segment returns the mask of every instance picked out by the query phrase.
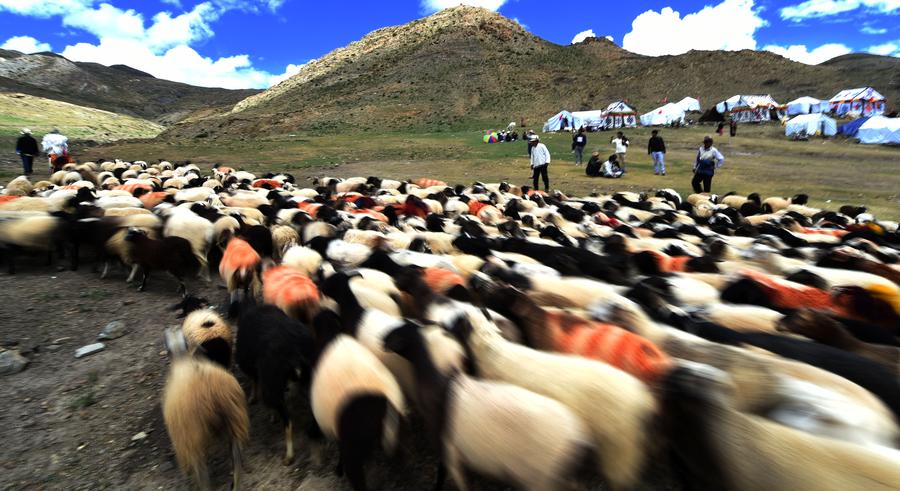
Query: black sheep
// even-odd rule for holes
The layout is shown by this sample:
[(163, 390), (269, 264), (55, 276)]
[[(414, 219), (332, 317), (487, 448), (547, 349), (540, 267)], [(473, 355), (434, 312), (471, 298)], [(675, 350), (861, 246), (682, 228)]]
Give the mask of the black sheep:
[(137, 229), (130, 229), (126, 235), (125, 240), (132, 243), (132, 257), (134, 261), (135, 267), (139, 267), (142, 273), (142, 279), (138, 290), (143, 291), (151, 271), (157, 270), (169, 272), (179, 281), (179, 292), (186, 292), (184, 278), (196, 276), (201, 266), (199, 261), (194, 254), (190, 242), (182, 237), (171, 236), (154, 239), (148, 237), (145, 231)]

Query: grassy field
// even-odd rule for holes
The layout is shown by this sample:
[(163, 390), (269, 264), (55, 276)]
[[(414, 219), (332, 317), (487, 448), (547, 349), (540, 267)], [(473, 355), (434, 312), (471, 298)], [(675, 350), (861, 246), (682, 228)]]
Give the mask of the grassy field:
[[(291, 135), (251, 141), (221, 140), (202, 138), (175, 142), (153, 141), (126, 141), (80, 150), (75, 144), (72, 151), (82, 160), (96, 160), (101, 158), (190, 160), (201, 165), (220, 163), (252, 171), (289, 171), (300, 177), (319, 175), (347, 176), (376, 175), (403, 178), (433, 177), (454, 183), (505, 180), (522, 185), (531, 179), (524, 143), (483, 144), (478, 130), (461, 132), (312, 135)], [(741, 125), (738, 137), (717, 137), (715, 144), (726, 155), (726, 163), (713, 180), (713, 191), (722, 194), (729, 191), (787, 196), (802, 192), (810, 194), (812, 206), (835, 208), (847, 203), (864, 204), (880, 217), (900, 220), (900, 148), (859, 145), (843, 139), (787, 142), (779, 125), (763, 126)], [(668, 177), (654, 176), (646, 147), (650, 129), (642, 128), (625, 131), (632, 143), (625, 177), (615, 180), (586, 177), (582, 167), (574, 167), (570, 150), (571, 137), (565, 134), (542, 136), (554, 159), (550, 168), (551, 186), (571, 194), (620, 190), (647, 191), (669, 187), (684, 193), (690, 192), (691, 165), (703, 136), (712, 132), (711, 126), (661, 130), (668, 147), (667, 159)], [(614, 150), (609, 142), (611, 132), (589, 134), (589, 149), (598, 149), (604, 157)]]
[(54, 100), (20, 94), (0, 93), (0, 135), (9, 136), (18, 135), (22, 127), (29, 127), (38, 139), (45, 133), (56, 127), (72, 139), (88, 139), (98, 141), (111, 141), (126, 138), (153, 138), (162, 131), (163, 127), (147, 120)]

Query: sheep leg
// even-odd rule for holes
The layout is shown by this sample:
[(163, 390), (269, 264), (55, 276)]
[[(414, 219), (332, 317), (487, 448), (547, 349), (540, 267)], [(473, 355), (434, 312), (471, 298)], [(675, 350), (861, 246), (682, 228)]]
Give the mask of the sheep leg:
[(352, 448), (353, 442), (349, 442), (345, 439), (341, 441), (340, 449), (341, 459), (346, 476), (351, 486), (354, 491), (364, 491), (367, 489), (363, 464), (363, 456), (361, 450)]
[(13, 275), (15, 274), (15, 258), (17, 250), (17, 246), (10, 246), (8, 250), (6, 257), (8, 261), (8, 274)]
[(139, 264), (133, 264), (132, 267), (131, 271), (126, 279), (126, 283), (130, 283), (133, 282), (137, 273), (139, 268)]
[(293, 435), (293, 426), (292, 422), (289, 418), (287, 422), (284, 429), (285, 433), (286, 453), (282, 463), (285, 465), (290, 465), (294, 458)]
[(448, 446), (445, 450), (445, 461), (444, 463), (447, 467), (452, 478), (460, 491), (467, 491), (468, 489), (467, 481), (460, 457), (456, 449)]
[(435, 484), (434, 491), (441, 491), (443, 487), (446, 477), (447, 472), (445, 467), (442, 462), (439, 462), (437, 471), (437, 475)]
[(200, 491), (211, 491), (209, 475), (206, 463), (202, 461), (193, 471), (194, 479)]
[(253, 404), (257, 401), (258, 391), (258, 385), (256, 379), (250, 379), (250, 392), (248, 400), (248, 404)]
[(100, 279), (105, 279), (107, 276), (109, 269), (109, 259), (105, 260), (103, 264), (103, 268), (101, 272)]
[(236, 441), (232, 441), (232, 452), (233, 474), (232, 491), (238, 491), (240, 486), (240, 481), (242, 470), (242, 458), (240, 444)]
[(141, 268), (142, 276), (141, 284), (140, 285), (138, 289), (138, 291), (144, 291), (145, 289), (146, 284), (150, 274), (149, 270), (145, 268)]

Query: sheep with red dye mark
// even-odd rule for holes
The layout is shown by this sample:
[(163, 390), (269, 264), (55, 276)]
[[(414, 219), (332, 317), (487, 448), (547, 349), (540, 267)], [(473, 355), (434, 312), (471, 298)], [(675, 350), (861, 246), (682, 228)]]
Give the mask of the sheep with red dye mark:
[(262, 276), (263, 284), (263, 297), (265, 302), (278, 307), (293, 319), (311, 321), (320, 306), (320, 298), (317, 286), (309, 276), (288, 266), (275, 266), (264, 271)]

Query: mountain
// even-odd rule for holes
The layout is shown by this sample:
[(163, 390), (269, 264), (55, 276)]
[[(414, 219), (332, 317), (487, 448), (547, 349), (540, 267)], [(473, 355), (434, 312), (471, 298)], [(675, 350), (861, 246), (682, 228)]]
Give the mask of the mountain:
[(560, 46), (533, 35), (513, 20), (483, 9), (458, 6), (401, 26), (382, 28), (305, 66), (298, 74), (265, 91), (242, 100), (230, 111), (172, 126), (164, 135), (175, 137), (277, 134), (303, 130), (434, 128), (465, 125), (499, 126), (526, 117), (530, 126), (536, 126), (560, 109), (580, 110), (602, 108), (614, 100), (625, 99), (642, 112), (658, 107), (664, 98), (698, 97), (705, 107), (738, 93), (768, 93), (783, 102), (805, 94), (827, 99), (843, 88), (872, 85), (895, 102), (900, 95), (897, 76), (900, 71), (900, 59), (879, 57), (875, 62), (867, 55), (852, 55), (817, 67), (798, 63), (769, 52), (748, 51), (693, 51), (677, 56), (646, 57), (626, 51), (605, 39), (593, 38), (579, 44)]
[(147, 120), (93, 108), (75, 105), (65, 102), (18, 93), (0, 93), (0, 136), (18, 136), (20, 130), (24, 127), (30, 128), (38, 139), (53, 128), (59, 128), (62, 133), (74, 139), (106, 142), (128, 138), (153, 138), (163, 131), (163, 126)]
[(59, 55), (51, 53), (23, 54), (19, 52), (0, 49), (0, 92), (24, 93), (35, 96), (147, 119), (163, 124), (170, 124), (184, 119), (197, 111), (209, 112), (211, 108), (222, 107), (226, 110), (235, 103), (258, 92), (257, 90), (232, 90), (199, 87), (158, 79), (149, 74), (124, 65), (105, 66), (97, 63), (73, 62)]

